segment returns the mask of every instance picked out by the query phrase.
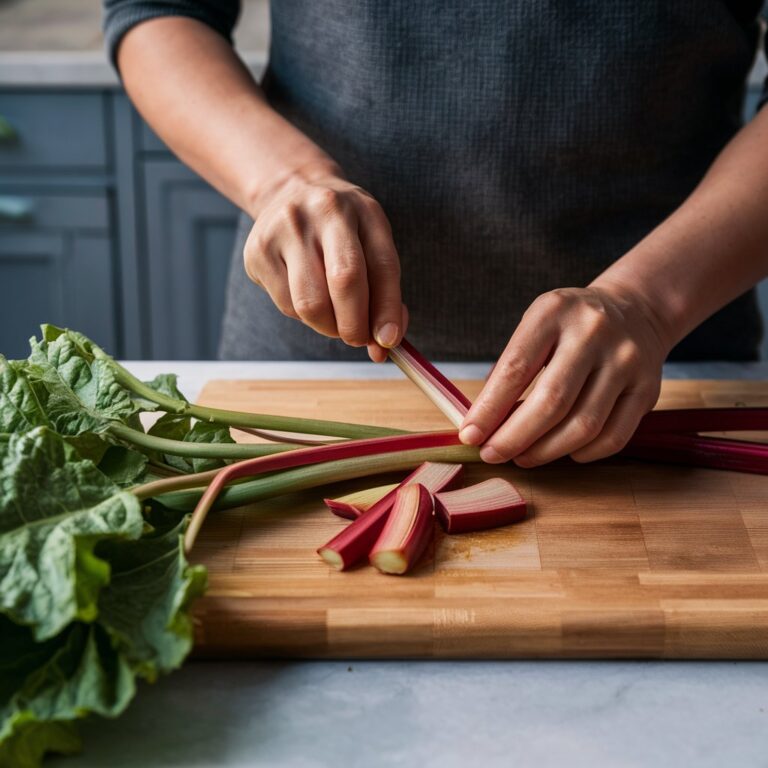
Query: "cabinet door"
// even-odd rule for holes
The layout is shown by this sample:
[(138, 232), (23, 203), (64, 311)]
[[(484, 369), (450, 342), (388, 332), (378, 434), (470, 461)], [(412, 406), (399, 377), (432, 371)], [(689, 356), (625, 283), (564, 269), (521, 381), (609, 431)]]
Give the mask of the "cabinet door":
[(151, 319), (151, 354), (156, 359), (212, 359), (216, 357), (229, 263), (237, 226), (238, 210), (180, 163), (170, 160), (145, 160), (144, 167), (146, 232), (147, 236), (147, 280)]
[(66, 232), (51, 233), (17, 230), (0, 230), (0, 285), (3, 296), (0, 306), (0, 352), (10, 358), (26, 357), (29, 353), (27, 339), (39, 333), (39, 325), (45, 322), (70, 327), (82, 331), (109, 350), (116, 350), (115, 312), (113, 307), (114, 289), (109, 240), (105, 234)]

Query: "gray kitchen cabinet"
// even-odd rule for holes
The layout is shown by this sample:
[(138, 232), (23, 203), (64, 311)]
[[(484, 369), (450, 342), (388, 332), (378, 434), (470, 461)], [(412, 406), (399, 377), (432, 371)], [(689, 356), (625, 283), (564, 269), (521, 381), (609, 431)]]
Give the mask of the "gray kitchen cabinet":
[(172, 159), (149, 159), (144, 164), (144, 198), (146, 206), (147, 255), (152, 357), (163, 359), (208, 359), (217, 357), (220, 323), (224, 307), (225, 286), (238, 217), (237, 208), (212, 190), (187, 168)]
[(0, 229), (0, 285), (3, 291), (0, 306), (0, 351), (10, 358), (26, 357), (29, 353), (27, 339), (38, 333), (41, 322), (73, 327), (85, 333), (109, 350), (116, 347), (117, 331), (114, 304), (115, 284), (110, 254), (111, 248), (107, 233), (70, 231), (44, 232), (18, 230), (6, 232)]
[(27, 170), (73, 169), (87, 172), (102, 171), (107, 164), (106, 95), (100, 92), (64, 91), (59, 90), (21, 91), (10, 90), (0, 92), (0, 114), (12, 132), (0, 141), (0, 172)]

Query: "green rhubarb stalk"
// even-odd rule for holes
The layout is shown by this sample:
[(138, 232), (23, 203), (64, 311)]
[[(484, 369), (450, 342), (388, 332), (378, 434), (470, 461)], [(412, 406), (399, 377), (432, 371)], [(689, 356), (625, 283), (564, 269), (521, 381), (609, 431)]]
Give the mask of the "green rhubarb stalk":
[(183, 400), (160, 393), (138, 379), (110, 356), (94, 344), (92, 349), (94, 356), (107, 362), (113, 369), (118, 382), (136, 395), (156, 404), (168, 413), (188, 415), (203, 421), (233, 427), (240, 427), (358, 439), (409, 433), (405, 430), (315, 419), (239, 412), (191, 404)]
[[(367, 476), (413, 469), (426, 461), (453, 463), (480, 462), (479, 449), (469, 446), (452, 446), (446, 447), (405, 451), (397, 453), (349, 458), (283, 470), (272, 475), (229, 485), (216, 499), (212, 509), (227, 509), (290, 493)], [(204, 489), (222, 469), (209, 472), (156, 481), (134, 489), (134, 494), (141, 499), (155, 498), (167, 507), (179, 511), (192, 511), (201, 498)]]
[(253, 458), (296, 449), (299, 445), (285, 444), (268, 444), (228, 443), (224, 444), (212, 443), (201, 443), (176, 440), (148, 434), (115, 422), (109, 429), (112, 434), (122, 440), (138, 447), (156, 451), (162, 453), (191, 458), (238, 460)]

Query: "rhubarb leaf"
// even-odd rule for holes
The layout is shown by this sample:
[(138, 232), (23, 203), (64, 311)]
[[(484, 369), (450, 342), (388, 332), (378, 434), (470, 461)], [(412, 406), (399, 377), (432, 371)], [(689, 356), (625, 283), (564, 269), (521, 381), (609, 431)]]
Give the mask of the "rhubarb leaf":
[[(178, 378), (176, 374), (166, 373), (157, 375), (152, 381), (144, 383), (159, 393), (179, 400), (183, 402), (188, 402), (185, 397), (178, 388), (177, 383)], [(153, 404), (154, 408), (158, 407)]]
[(80, 750), (80, 739), (74, 722), (92, 713), (112, 717), (122, 713), (135, 694), (135, 680), (129, 663), (112, 645), (106, 632), (97, 625), (74, 624), (56, 637), (44, 643), (35, 643), (29, 630), (0, 616), (0, 761), (0, 765), (18, 768), (37, 768), (47, 752), (71, 754)]
[(187, 609), (192, 601), (204, 592), (207, 574), (204, 568), (187, 564), (183, 549), (184, 520), (169, 529), (148, 534), (137, 541), (104, 541), (98, 551), (112, 566), (112, 577), (109, 585), (102, 591), (99, 601), (99, 618), (113, 638), (113, 643), (129, 661), (134, 669), (145, 678), (154, 680), (158, 673), (171, 671), (179, 666), (191, 649), (194, 629)]
[[(166, 414), (157, 421), (149, 431), (149, 435), (187, 442), (196, 443), (235, 444), (228, 427), (201, 421), (193, 421), (190, 417), (170, 414)], [(207, 471), (225, 466), (226, 462), (222, 459), (200, 458), (187, 458), (164, 453), (160, 460), (185, 473)]]
[(27, 367), (28, 376), (33, 385), (39, 384), (35, 389), (44, 400), (42, 404), (53, 429), (63, 435), (79, 435), (86, 432), (99, 434), (107, 431), (112, 422), (131, 423), (134, 416), (141, 410), (128, 391), (117, 381), (114, 370), (108, 361), (88, 357), (81, 353), (82, 346), (68, 334), (62, 334), (52, 341), (32, 339), (30, 343), (32, 348)]
[(96, 617), (98, 593), (109, 581), (109, 564), (93, 552), (99, 539), (115, 537), (139, 538), (143, 527), (141, 505), (134, 495), (121, 490), (97, 469), (91, 461), (83, 459), (57, 435), (46, 428), (40, 427), (27, 433), (12, 436), (7, 443), (0, 443), (0, 611), (17, 623), (31, 626), (36, 639), (43, 640), (53, 636), (74, 620), (91, 620)]
[(28, 378), (25, 363), (21, 361), (9, 361), (0, 354), (0, 432), (7, 433), (14, 433), (23, 432), (38, 426), (47, 426), (49, 422), (46, 413), (35, 392)]
[(110, 479), (113, 483), (121, 488), (130, 488), (144, 481), (147, 471), (148, 460), (147, 456), (137, 450), (122, 446), (108, 446), (102, 457), (98, 462), (98, 469)]

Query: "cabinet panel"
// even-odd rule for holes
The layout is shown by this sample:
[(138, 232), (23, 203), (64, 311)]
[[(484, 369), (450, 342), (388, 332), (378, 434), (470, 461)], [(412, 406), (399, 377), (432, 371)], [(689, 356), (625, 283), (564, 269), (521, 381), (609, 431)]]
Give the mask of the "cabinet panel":
[(109, 241), (106, 236), (85, 236), (72, 233), (45, 234), (31, 233), (0, 234), (0, 289), (4, 298), (0, 303), (0, 352), (11, 358), (26, 357), (29, 352), (27, 341), (29, 337), (39, 332), (39, 324), (46, 322), (72, 327), (87, 333), (108, 349), (115, 349), (116, 343), (113, 297), (114, 288)]
[(225, 286), (238, 218), (238, 210), (186, 168), (171, 160), (154, 160), (145, 162), (145, 209), (147, 237), (148, 277), (151, 317), (151, 352), (155, 359), (210, 359), (216, 357), (225, 292)]
[(107, 148), (105, 132), (103, 96), (99, 93), (48, 91), (23, 92), (15, 91), (0, 91), (0, 114), (10, 126), (14, 135), (0, 140), (0, 171), (53, 168), (60, 169), (69, 168), (97, 170), (107, 165)]
[(0, 183), (0, 232), (9, 227), (22, 227), (26, 229), (75, 228), (85, 230), (107, 230), (109, 226), (109, 205), (106, 193), (102, 192), (91, 194), (50, 194), (34, 192), (28, 193), (14, 189), (12, 193), (10, 186)]

